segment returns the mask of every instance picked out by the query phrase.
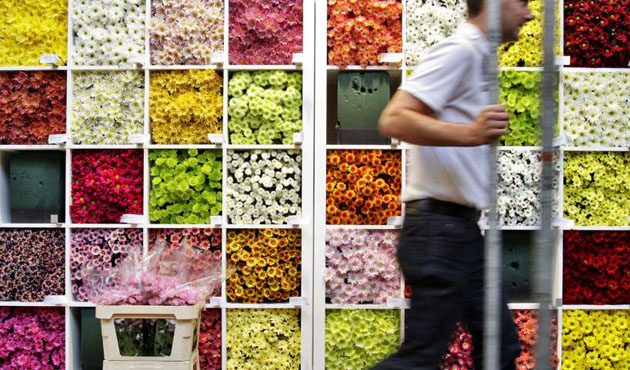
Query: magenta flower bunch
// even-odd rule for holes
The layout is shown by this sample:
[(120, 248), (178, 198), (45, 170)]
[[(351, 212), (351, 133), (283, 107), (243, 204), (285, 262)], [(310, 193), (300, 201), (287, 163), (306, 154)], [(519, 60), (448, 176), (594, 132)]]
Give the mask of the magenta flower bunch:
[(56, 370), (65, 368), (65, 321), (63, 308), (0, 307), (0, 369)]
[(70, 263), (71, 271), (72, 291), (78, 301), (87, 301), (88, 293), (84, 285), (82, 268), (87, 265), (103, 270), (110, 270), (115, 267), (120, 265), (122, 261), (126, 258), (131, 250), (142, 250), (142, 230), (136, 229), (77, 229), (72, 231), (71, 244), (71, 259)]
[(63, 230), (43, 229), (5, 229), (0, 231), (0, 255), (4, 261), (0, 264), (0, 301), (42, 301), (47, 295), (63, 295), (65, 290), (64, 265), (65, 236)]

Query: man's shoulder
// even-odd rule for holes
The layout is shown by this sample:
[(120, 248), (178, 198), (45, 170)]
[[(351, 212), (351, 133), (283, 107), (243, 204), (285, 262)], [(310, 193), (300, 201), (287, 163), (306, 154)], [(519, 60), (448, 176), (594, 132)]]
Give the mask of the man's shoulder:
[(427, 56), (434, 54), (445, 55), (454, 58), (462, 58), (462, 60), (469, 60), (478, 55), (478, 54), (473, 41), (468, 38), (464, 35), (456, 34), (447, 38), (432, 46), (427, 52)]

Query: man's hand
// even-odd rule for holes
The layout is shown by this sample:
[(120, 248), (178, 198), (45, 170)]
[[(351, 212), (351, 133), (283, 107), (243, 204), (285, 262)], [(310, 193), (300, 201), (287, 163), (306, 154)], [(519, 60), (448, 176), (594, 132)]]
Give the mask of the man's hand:
[(509, 115), (506, 111), (504, 105), (487, 105), (482, 111), (474, 122), (468, 126), (469, 134), (470, 146), (475, 146), (489, 144), (501, 136), (506, 133), (509, 122)]

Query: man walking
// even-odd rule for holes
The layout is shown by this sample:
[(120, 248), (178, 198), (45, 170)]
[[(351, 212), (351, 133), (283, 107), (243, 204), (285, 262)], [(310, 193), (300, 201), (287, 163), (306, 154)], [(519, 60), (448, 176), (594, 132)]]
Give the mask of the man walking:
[[(464, 322), (473, 333), (473, 358), (476, 370), (482, 368), (483, 342), (484, 258), (484, 242), (477, 225), (480, 210), (487, 207), (490, 176), (487, 164), (488, 145), (506, 132), (509, 116), (502, 105), (489, 105), (484, 78), (484, 60), (490, 51), (486, 35), (486, 11), (483, 0), (467, 0), (468, 19), (453, 36), (432, 47), (412, 75), (394, 96), (380, 117), (379, 126), (382, 135), (399, 139), (413, 145), (409, 151), (410, 161), (407, 184), (402, 200), (406, 203), (406, 213), (398, 249), (398, 258), (407, 283), (412, 286), (411, 308), (408, 315), (406, 338), (399, 351), (376, 366), (372, 370), (437, 369), (457, 322)], [(521, 25), (533, 18), (525, 0), (501, 0), (501, 28), (502, 42), (516, 41)], [(501, 369), (513, 369), (521, 346), (504, 297), (501, 322)]]

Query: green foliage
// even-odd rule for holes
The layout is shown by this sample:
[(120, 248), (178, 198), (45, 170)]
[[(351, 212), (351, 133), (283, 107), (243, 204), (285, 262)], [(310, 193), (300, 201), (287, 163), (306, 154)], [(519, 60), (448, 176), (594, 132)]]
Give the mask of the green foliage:
[(500, 77), (500, 86), (499, 99), (501, 103), (505, 105), (510, 116), (510, 120), (508, 133), (501, 138), (501, 144), (509, 146), (536, 146), (541, 145), (540, 128), (540, 104), (539, 91), (541, 79), (541, 75), (539, 72), (506, 70), (501, 72)]

